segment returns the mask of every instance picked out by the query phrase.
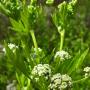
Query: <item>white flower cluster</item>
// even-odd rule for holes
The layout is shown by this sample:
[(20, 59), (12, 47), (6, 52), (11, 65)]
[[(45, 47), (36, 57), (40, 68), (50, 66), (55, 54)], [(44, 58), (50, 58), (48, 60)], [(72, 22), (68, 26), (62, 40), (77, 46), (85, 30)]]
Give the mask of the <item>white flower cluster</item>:
[(72, 83), (72, 81), (71, 77), (70, 77), (66, 74), (64, 75), (60, 75), (62, 74), (58, 73), (54, 75), (53, 75), (51, 79), (51, 82), (49, 86), (49, 90), (61, 90), (71, 87)]
[[(12, 50), (13, 50), (14, 53), (15, 51), (15, 49), (19, 47), (14, 44), (10, 43), (9, 42), (8, 47)], [(6, 52), (5, 47), (4, 49), (3, 47), (3, 52), (7, 53)]]
[(60, 51), (56, 52), (55, 56), (55, 60), (56, 58), (60, 58), (61, 62), (62, 61), (66, 59), (70, 59), (71, 57), (68, 52), (61, 50), (63, 51)]
[(85, 77), (89, 77), (90, 75), (90, 67), (85, 67), (84, 69), (85, 73)]
[(47, 79), (51, 76), (51, 70), (49, 65), (47, 64), (38, 64), (36, 67), (35, 65), (32, 71), (32, 76), (45, 76), (46, 80)]
[(9, 45), (8, 43), (8, 47), (11, 49), (17, 48), (19, 47), (14, 44), (10, 43)]

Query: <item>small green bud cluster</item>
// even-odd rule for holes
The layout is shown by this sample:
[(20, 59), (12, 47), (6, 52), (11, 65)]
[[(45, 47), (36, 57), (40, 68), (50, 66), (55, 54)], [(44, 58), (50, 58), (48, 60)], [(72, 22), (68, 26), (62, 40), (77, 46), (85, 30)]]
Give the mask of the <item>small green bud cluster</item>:
[(53, 4), (54, 0), (47, 0), (46, 3), (47, 4)]
[(29, 5), (28, 7), (29, 13), (32, 13), (34, 9), (35, 11), (36, 9), (37, 8), (32, 5)]
[(34, 59), (39, 56), (40, 56), (41, 59), (44, 55), (44, 53), (42, 49), (41, 48), (35, 49), (37, 48), (32, 48), (31, 58)]
[(78, 0), (71, 0), (70, 2), (64, 1), (58, 5), (56, 9), (56, 13), (53, 14), (52, 17), (55, 24), (60, 34), (61, 31), (69, 26), (69, 25), (68, 21), (69, 23), (72, 17), (73, 18), (74, 13), (73, 15), (74, 11), (75, 5), (77, 1)]
[(72, 12), (73, 14), (73, 9), (75, 5), (77, 2), (77, 0), (73, 0), (67, 4), (68, 3), (64, 1), (64, 2), (58, 5), (59, 11), (62, 11), (63, 9), (67, 9), (68, 12)]
[(14, 12), (20, 10), (21, 6), (22, 5), (18, 5), (21, 4), (17, 1), (15, 1), (11, 0), (13, 1), (9, 0), (1, 0), (0, 4), (0, 8), (1, 8), (8, 14), (16, 13)]
[[(38, 47), (38, 52), (42, 52), (42, 50), (43, 49), (39, 48)], [(34, 47), (34, 52), (37, 52), (37, 49), (35, 48)]]

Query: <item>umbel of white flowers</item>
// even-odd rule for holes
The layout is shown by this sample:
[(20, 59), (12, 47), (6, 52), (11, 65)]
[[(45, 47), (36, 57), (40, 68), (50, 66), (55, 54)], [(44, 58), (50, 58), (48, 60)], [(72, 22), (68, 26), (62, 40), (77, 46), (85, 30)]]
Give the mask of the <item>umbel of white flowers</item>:
[(38, 64), (36, 67), (35, 65), (32, 71), (32, 76), (37, 79), (38, 78), (39, 80), (39, 77), (44, 76), (47, 80), (51, 75), (51, 70), (49, 65), (47, 64)]
[(67, 88), (70, 88), (72, 84), (72, 81), (71, 76), (70, 78), (67, 74), (63, 75), (62, 75), (59, 73), (56, 74), (51, 77), (51, 82), (49, 86), (49, 90), (63, 90)]
[(85, 77), (90, 77), (90, 67), (85, 67), (84, 69), (85, 73)]
[(61, 50), (63, 51), (60, 51), (56, 52), (55, 56), (55, 60), (57, 58), (60, 58), (61, 61), (68, 59), (72, 58), (71, 57), (68, 52)]
[[(8, 46), (13, 52), (14, 53), (16, 49), (17, 48), (19, 47), (14, 44), (10, 43), (8, 43)], [(7, 53), (6, 52), (6, 49), (4, 48), (3, 47), (3, 52)]]

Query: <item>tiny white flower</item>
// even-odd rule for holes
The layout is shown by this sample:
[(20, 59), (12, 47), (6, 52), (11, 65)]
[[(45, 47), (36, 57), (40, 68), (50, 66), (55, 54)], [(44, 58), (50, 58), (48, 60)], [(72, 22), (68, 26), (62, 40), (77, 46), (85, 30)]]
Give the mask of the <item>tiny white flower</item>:
[(51, 82), (49, 86), (49, 90), (57, 90), (55, 89), (59, 90), (62, 80), (61, 82), (61, 74), (59, 73), (56, 74), (51, 77)]
[(63, 51), (60, 51), (56, 52), (55, 57), (55, 59), (59, 57), (62, 61), (66, 59), (70, 59), (71, 56), (70, 56), (68, 52), (61, 50)]
[(5, 47), (4, 49), (3, 47), (3, 52), (7, 53), (6, 52)]
[(49, 65), (47, 64), (38, 64), (36, 67), (35, 65), (32, 71), (32, 75), (35, 76), (40, 76), (38, 77), (43, 76), (47, 79), (51, 76), (51, 70)]
[(52, 76), (54, 77), (51, 78), (51, 82), (55, 80), (56, 79), (61, 79), (61, 75), (62, 74), (58, 73)]
[(72, 79), (69, 75), (65, 74), (66, 75), (62, 75), (62, 82), (66, 82), (67, 83), (67, 87), (71, 87), (72, 83)]
[(86, 72), (90, 72), (90, 67), (85, 67), (84, 70)]
[(66, 74), (64, 75), (62, 75), (62, 81), (67, 81), (65, 82), (70, 81), (72, 80), (71, 77), (70, 77)]
[(90, 77), (90, 67), (85, 67), (84, 69), (85, 73), (85, 77)]
[(19, 47), (14, 44), (10, 43), (9, 45), (8, 43), (8, 47), (11, 49), (17, 48)]
[(67, 83), (66, 82), (62, 82), (60, 89), (62, 90), (63, 89), (67, 88)]
[[(14, 53), (16, 49), (17, 48), (19, 47), (14, 44), (10, 43), (9, 42), (8, 47), (12, 50), (13, 50)], [(6, 52), (5, 47), (4, 49), (3, 47), (3, 52), (7, 53)]]

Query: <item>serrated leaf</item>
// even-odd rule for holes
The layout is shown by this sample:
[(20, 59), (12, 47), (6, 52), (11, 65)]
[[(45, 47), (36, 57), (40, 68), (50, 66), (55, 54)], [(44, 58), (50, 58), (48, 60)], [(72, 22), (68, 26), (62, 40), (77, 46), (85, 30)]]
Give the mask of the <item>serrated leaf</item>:
[(11, 18), (10, 19), (11, 23), (13, 27), (12, 26), (13, 30), (14, 30), (21, 33), (21, 32), (25, 32), (25, 29), (21, 21), (17, 21)]
[(6, 8), (3, 4), (0, 3), (0, 11), (2, 11), (6, 14), (8, 14), (6, 15), (10, 14), (10, 11), (7, 9)]
[(22, 13), (21, 11), (21, 20), (23, 23), (25, 28), (28, 29), (29, 23), (29, 13), (26, 7)]

